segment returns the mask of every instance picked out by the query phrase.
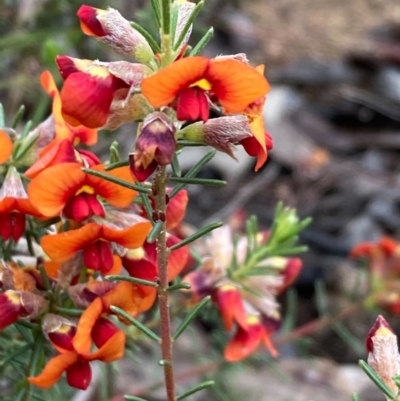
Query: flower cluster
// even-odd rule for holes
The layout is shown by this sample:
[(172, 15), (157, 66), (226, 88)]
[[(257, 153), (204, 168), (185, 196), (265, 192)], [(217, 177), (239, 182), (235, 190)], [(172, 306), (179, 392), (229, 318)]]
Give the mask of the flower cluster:
[(293, 283), (301, 271), (302, 263), (299, 258), (287, 257), (267, 256), (273, 252), (268, 247), (271, 243), (270, 232), (256, 232), (254, 236), (246, 236), (237, 232), (228, 224), (213, 231), (211, 235), (206, 239), (205, 248), (205, 256), (200, 267), (195, 271), (186, 275), (183, 280), (191, 285), (191, 302), (197, 302), (206, 296), (210, 294), (220, 313), (225, 329), (230, 332), (235, 326), (235, 333), (225, 349), (225, 359), (232, 362), (240, 360), (248, 356), (256, 350), (260, 343), (264, 343), (272, 356), (277, 356), (277, 352), (271, 340), (272, 334), (280, 328), (279, 302), (276, 297)]
[[(0, 128), (0, 248), (2, 252), (0, 271), (0, 331), (23, 320), (50, 343), (56, 356), (50, 355), (42, 370), (29, 369), (28, 383), (44, 389), (52, 387), (65, 372), (69, 386), (84, 390), (91, 384), (91, 361), (114, 362), (123, 356), (126, 343), (126, 325), (134, 324), (154, 339), (158, 337), (135, 318), (152, 308), (158, 295), (161, 320), (167, 316), (169, 284), (193, 263), (188, 244), (201, 236), (197, 235), (182, 239), (180, 225), (185, 215), (188, 198), (184, 185), (192, 180), (204, 164), (200, 161), (186, 178), (177, 173), (176, 156), (187, 143), (210, 146), (233, 157), (235, 145), (242, 145), (249, 155), (257, 158), (255, 171), (263, 167), (273, 142), (264, 128), (263, 107), (270, 86), (264, 76), (264, 66), (252, 67), (244, 54), (208, 58), (200, 56), (187, 45), (197, 11), (195, 3), (181, 0), (167, 3), (173, 12), (167, 35), (161, 35), (161, 47), (141, 28), (125, 19), (115, 9), (100, 10), (83, 4), (77, 13), (84, 33), (108, 45), (117, 52), (134, 60), (106, 62), (81, 59), (60, 55), (55, 60), (64, 83), (60, 92), (50, 71), (43, 72), (39, 81), (52, 100), (52, 115), (32, 131), (25, 129), (19, 134), (12, 128)], [(300, 259), (278, 255), (293, 255), (303, 250), (295, 246), (297, 235), (310, 221), (299, 220), (294, 210), (279, 206), (271, 232), (259, 231), (253, 219), (249, 219), (247, 235), (226, 226), (214, 231), (207, 240), (200, 267), (186, 275), (175, 287), (182, 289), (191, 285), (192, 303), (210, 294), (218, 307), (227, 331), (236, 330), (225, 351), (227, 361), (236, 361), (249, 356), (263, 341), (273, 356), (277, 354), (270, 337), (278, 329), (280, 318), (277, 296), (295, 280), (302, 267)], [(103, 163), (91, 147), (97, 143), (99, 129), (113, 130), (130, 121), (138, 122), (138, 131), (134, 147), (127, 161), (120, 161), (118, 151), (111, 147), (111, 159)], [(161, 347), (167, 347), (171, 334), (161, 321)], [(172, 179), (166, 169), (170, 163), (178, 186), (172, 189), (166, 186)]]
[(400, 246), (396, 241), (388, 237), (384, 237), (376, 242), (364, 242), (359, 244), (354, 247), (351, 253), (351, 258), (364, 259), (367, 263), (367, 270), (369, 277), (369, 284), (370, 290), (374, 292), (372, 303), (376, 305), (388, 312), (396, 315), (400, 314)]

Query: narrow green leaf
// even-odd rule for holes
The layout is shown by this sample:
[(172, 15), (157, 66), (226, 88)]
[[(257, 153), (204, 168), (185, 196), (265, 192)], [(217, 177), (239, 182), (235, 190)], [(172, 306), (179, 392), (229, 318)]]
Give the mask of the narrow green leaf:
[(155, 222), (155, 223), (147, 238), (147, 242), (150, 243), (151, 243), (155, 242), (159, 234), (163, 228), (164, 226), (164, 222), (159, 220)]
[(127, 181), (119, 179), (108, 174), (86, 168), (82, 168), (82, 171), (86, 173), (106, 180), (120, 185), (129, 189), (135, 190), (135, 191), (143, 193), (151, 193), (150, 189), (145, 188), (141, 185), (133, 184)]
[(200, 40), (190, 53), (190, 57), (198, 55), (208, 43), (210, 41), (214, 34), (214, 30), (212, 26)]
[(25, 394), (28, 389), (26, 387), (22, 387), (24, 388), (21, 388), (19, 392), (17, 394), (14, 399), (14, 401), (22, 401), (25, 396)]
[(207, 296), (199, 303), (193, 308), (189, 311), (189, 313), (186, 317), (181, 323), (173, 336), (173, 340), (175, 340), (184, 332), (187, 327), (195, 318), (204, 306), (208, 303), (211, 298), (211, 296)]
[(162, 30), (165, 35), (169, 35), (170, 31), (171, 24), (170, 20), (171, 16), (171, 1), (169, 0), (161, 0), (162, 5), (161, 3), (162, 10), (161, 8), (162, 24)]
[(39, 265), (39, 267), (38, 268), (45, 288), (48, 293), (52, 294), (53, 291), (52, 290), (48, 275), (47, 274), (45, 270), (43, 265)]
[(195, 7), (192, 12), (190, 16), (186, 22), (184, 27), (183, 28), (177, 41), (175, 41), (173, 46), (173, 50), (176, 51), (179, 49), (183, 42), (187, 34), (199, 12), (200, 12), (204, 5), (204, 1), (200, 1)]
[(20, 137), (21, 140), (25, 138), (31, 130), (33, 123), (32, 119), (31, 121), (30, 119), (25, 125)]
[(360, 401), (359, 396), (357, 392), (354, 392), (352, 395), (352, 401)]
[(105, 171), (110, 171), (117, 168), (122, 167), (129, 166), (129, 161), (119, 161), (117, 162), (108, 164), (105, 168)]
[(105, 279), (109, 281), (125, 281), (141, 285), (153, 287), (158, 287), (158, 284), (155, 282), (138, 278), (128, 276), (116, 275), (107, 275), (109, 276), (105, 276)]
[(159, 45), (156, 41), (148, 31), (138, 24), (132, 21), (130, 23), (133, 28), (143, 35), (151, 47), (155, 54), (156, 53), (161, 53), (161, 49)]
[(125, 395), (124, 398), (125, 400), (130, 401), (147, 401), (147, 400), (143, 398), (130, 395)]
[(21, 105), (19, 109), (15, 115), (14, 118), (11, 128), (15, 129), (20, 121), (20, 120), (25, 112), (25, 106), (23, 105)]
[(19, 348), (14, 352), (9, 354), (5, 358), (0, 361), (0, 367), (2, 367), (6, 365), (9, 361), (18, 357), (18, 356), (27, 352), (32, 348), (32, 345), (30, 344), (26, 344), (26, 345)]
[(172, 169), (176, 177), (181, 177), (182, 174), (181, 169), (180, 167), (178, 158), (176, 153), (175, 152), (171, 165)]
[(37, 131), (35, 134), (31, 135), (31, 137), (25, 141), (21, 143), (21, 144), (16, 151), (13, 156), (14, 160), (20, 160), (32, 147), (38, 139), (40, 135)]
[(185, 176), (186, 177), (169, 177), (169, 181), (172, 182), (187, 184), (203, 185), (221, 187), (219, 186), (224, 186), (228, 183), (226, 181), (214, 179), (193, 178), (189, 178)]
[[(185, 178), (190, 178), (195, 177), (208, 162), (215, 156), (216, 152), (216, 150), (212, 150), (209, 152), (198, 161), (195, 166), (194, 166), (189, 170), (185, 176)], [(171, 198), (175, 196), (180, 190), (184, 188), (185, 184), (181, 183), (176, 185), (175, 186), (169, 195), (170, 197)]]
[(183, 289), (187, 290), (191, 288), (190, 284), (185, 282), (181, 282), (173, 284), (167, 288), (167, 291), (173, 291)]
[[(147, 194), (145, 193), (139, 192), (140, 197), (142, 201), (143, 206), (146, 212), (148, 218), (154, 225), (153, 216), (153, 209), (151, 203)], [(137, 184), (140, 185), (142, 184)]]
[(151, 0), (151, 2), (152, 8), (156, 18), (157, 25), (160, 27), (161, 27), (161, 11), (160, 7), (159, 0)]
[(111, 306), (110, 309), (115, 313), (123, 317), (124, 318), (137, 328), (142, 331), (143, 335), (144, 334), (151, 339), (155, 341), (160, 343), (161, 341), (160, 337), (151, 330), (144, 325), (139, 321), (131, 316), (123, 310), (122, 309), (115, 306)]
[(178, 243), (174, 245), (169, 248), (172, 252), (173, 251), (182, 247), (183, 246), (188, 244), (194, 241), (208, 233), (213, 230), (222, 226), (224, 224), (220, 222), (215, 222), (217, 223), (212, 223), (202, 228), (198, 231), (192, 235), (186, 238)]
[(82, 310), (71, 308), (67, 308), (56, 306), (55, 305), (55, 309), (59, 312), (70, 316), (81, 316), (84, 311)]
[(44, 337), (41, 331), (39, 331), (38, 334), (35, 339), (34, 346), (32, 351), (30, 363), (29, 374), (30, 376), (34, 376), (38, 373), (39, 367), (39, 360), (40, 354), (43, 350)]
[(110, 152), (110, 164), (112, 164), (120, 162), (120, 157), (118, 149), (118, 143), (117, 141), (113, 141), (109, 148)]
[(184, 393), (176, 397), (178, 401), (183, 399), (197, 392), (206, 388), (214, 385), (216, 383), (212, 380), (210, 380), (201, 383), (190, 389)]
[(367, 375), (373, 382), (388, 398), (392, 400), (394, 399), (394, 395), (391, 391), (377, 374), (365, 361), (361, 360), (359, 360), (358, 364)]

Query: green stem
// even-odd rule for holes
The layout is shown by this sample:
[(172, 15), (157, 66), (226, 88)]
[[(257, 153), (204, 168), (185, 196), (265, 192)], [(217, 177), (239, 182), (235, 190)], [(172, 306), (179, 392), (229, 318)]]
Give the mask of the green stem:
[[(158, 234), (156, 242), (158, 263), (159, 277), (158, 297), (160, 316), (160, 322), (161, 344), (165, 384), (167, 396), (167, 401), (176, 401), (172, 353), (172, 342), (170, 316), (169, 304), (168, 279), (168, 259), (169, 251), (166, 242), (166, 226), (164, 221), (161, 229)], [(153, 194), (155, 201), (155, 213), (161, 216), (165, 216), (166, 206), (166, 187), (167, 179), (165, 166), (159, 166), (154, 177)]]

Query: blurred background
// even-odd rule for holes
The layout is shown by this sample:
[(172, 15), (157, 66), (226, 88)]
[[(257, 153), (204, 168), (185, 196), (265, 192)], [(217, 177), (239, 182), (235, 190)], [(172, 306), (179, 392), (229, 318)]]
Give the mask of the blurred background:
[[(379, 239), (383, 234), (399, 238), (400, 230), (400, 4), (397, 0), (208, 0), (192, 36), (193, 43), (212, 25), (216, 36), (204, 52), (208, 56), (246, 52), (253, 65), (264, 63), (272, 88), (265, 106), (266, 125), (275, 142), (268, 164), (256, 175), (252, 170), (254, 161), (238, 151), (239, 164), (222, 153), (202, 173), (203, 177), (229, 179), (229, 184), (223, 189), (188, 188), (191, 194), (187, 222), (197, 226), (216, 220), (226, 220), (238, 211), (247, 215), (256, 214), (264, 228), (269, 226), (278, 200), (297, 208), (300, 217), (313, 216), (314, 222), (303, 234), (301, 242), (309, 246), (309, 252), (303, 256), (304, 269), (294, 291), (282, 299), (286, 330), (311, 321), (326, 313), (334, 314), (351, 306), (361, 295), (364, 277), (358, 266), (347, 257), (351, 248), (361, 241)], [(182, 341), (177, 352), (179, 384), (185, 385), (217, 369), (217, 386), (206, 395), (198, 395), (198, 400), (240, 400), (245, 396), (250, 400), (322, 400), (329, 396), (337, 400), (350, 400), (353, 391), (359, 391), (362, 400), (382, 399), (356, 365), (358, 358), (366, 358), (363, 341), (378, 312), (370, 309), (351, 315), (341, 324), (335, 324), (295, 342), (287, 342), (280, 347), (281, 360), (274, 363), (264, 354), (236, 366), (219, 363), (216, 348), (225, 342), (213, 328), (212, 316), (204, 316), (196, 329)], [(107, 61), (122, 59), (105, 46), (82, 34), (76, 16), (81, 0), (0, 0), (0, 99), (10, 120), (21, 104), (26, 106), (25, 121), (32, 120), (34, 127), (50, 113), (50, 100), (39, 85), (39, 74), (49, 68), (61, 84), (54, 62), (56, 54)], [(131, 392), (157, 381), (159, 373), (139, 360), (151, 350), (137, 351), (135, 367), (125, 361), (116, 376), (116, 393)], [(116, 7), (125, 18), (134, 20), (155, 34), (148, 0), (88, 0), (84, 3), (99, 8)], [(126, 153), (133, 147), (134, 125), (127, 125), (114, 134), (105, 132), (98, 146), (99, 151), (105, 151), (116, 134)], [(189, 168), (200, 150), (183, 151), (182, 162), (185, 169)], [(195, 360), (201, 367), (191, 375), (185, 373)], [(78, 394), (73, 401), (82, 401), (98, 396)], [(400, 331), (397, 318), (388, 319)]]

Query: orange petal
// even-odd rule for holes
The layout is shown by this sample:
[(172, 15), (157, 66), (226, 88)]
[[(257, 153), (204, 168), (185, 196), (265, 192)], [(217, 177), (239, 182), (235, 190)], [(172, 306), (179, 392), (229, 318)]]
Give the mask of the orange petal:
[(227, 361), (231, 362), (235, 362), (241, 360), (245, 358), (254, 352), (258, 347), (264, 335), (264, 330), (259, 322), (253, 322), (252, 319), (258, 319), (253, 316), (248, 318), (248, 329), (246, 330), (239, 326), (236, 333), (226, 347), (224, 353), (224, 357)]
[(17, 198), (14, 210), (16, 210), (20, 212), (21, 213), (30, 215), (39, 218), (43, 218), (43, 215), (34, 207), (29, 199), (23, 198)]
[(58, 92), (58, 89), (52, 76), (50, 71), (48, 70), (44, 70), (46, 71), (43, 71), (40, 77), (40, 82), (42, 86), (48, 94), (52, 97)]
[(4, 197), (0, 202), (0, 213), (8, 213), (15, 209), (17, 206), (17, 199), (13, 197)]
[(28, 377), (27, 380), (32, 384), (40, 388), (45, 389), (49, 388), (55, 384), (60, 378), (63, 372), (69, 367), (75, 363), (78, 359), (78, 354), (75, 352), (71, 352), (67, 353), (64, 353), (53, 358), (49, 360), (41, 374), (35, 377)]
[(4, 131), (0, 129), (0, 164), (4, 163), (8, 160), (11, 155), (13, 147), (13, 143), (10, 138), (8, 134)]
[(141, 222), (143, 223), (138, 223), (128, 228), (121, 230), (113, 229), (109, 227), (105, 226), (102, 227), (102, 238), (112, 242), (115, 242), (124, 247), (130, 249), (134, 249), (142, 246), (146, 238), (150, 231), (152, 226), (150, 222)]
[(209, 59), (202, 57), (191, 57), (178, 60), (150, 77), (143, 79), (141, 86), (142, 92), (152, 106), (156, 108), (168, 105), (170, 103), (174, 100), (180, 90), (184, 89), (204, 78), (209, 63)]
[(247, 318), (242, 299), (238, 288), (232, 285), (224, 285), (218, 289), (214, 297), (213, 298), (217, 304), (222, 317), (223, 322), (226, 330), (229, 331), (232, 329), (234, 322), (238, 323), (243, 329), (247, 329)]
[(81, 249), (86, 245), (98, 239), (101, 231), (101, 226), (96, 223), (88, 223), (79, 229), (63, 232), (59, 234), (42, 236), (41, 245), (45, 253), (55, 262), (65, 262), (71, 258)]
[(61, 271), (61, 263), (57, 262), (49, 261), (44, 261), (43, 266), (48, 276), (49, 277), (53, 279), (58, 279), (60, 271)]
[(239, 113), (245, 110), (248, 105), (266, 94), (270, 90), (270, 86), (264, 76), (260, 74), (257, 70), (239, 61), (231, 59), (212, 59), (208, 68), (206, 78), (212, 85), (212, 90), (218, 98), (221, 104), (225, 109), (226, 113)]
[[(85, 183), (96, 190), (96, 193), (105, 199), (113, 206), (122, 208), (128, 206), (133, 200), (137, 193), (136, 191), (132, 190), (98, 177), (87, 175)], [(93, 170), (104, 172), (113, 177), (132, 183), (134, 182), (128, 166), (117, 168), (111, 171), (105, 172), (104, 165), (97, 165), (92, 167)]]
[(80, 357), (88, 361), (99, 360), (103, 362), (111, 362), (115, 361), (119, 359), (124, 355), (126, 338), (125, 333), (121, 330), (120, 330), (114, 334), (100, 349), (95, 352), (88, 354), (84, 354)]
[[(104, 67), (94, 67), (89, 73), (83, 72), (76, 72), (69, 75), (65, 82), (61, 91), (62, 109), (62, 113), (65, 121), (73, 126), (82, 125), (91, 128), (97, 128), (102, 126), (106, 123), (113, 98), (114, 92), (113, 78)], [(97, 71), (100, 73), (91, 73)]]
[(77, 326), (77, 330), (75, 335), (73, 339), (73, 345), (75, 350), (80, 354), (84, 354), (89, 352), (92, 344), (91, 332), (95, 324), (100, 317), (104, 311), (104, 307), (101, 298), (96, 298), (83, 313), (80, 318)]
[[(189, 246), (184, 246), (178, 249), (171, 252), (168, 258), (168, 278), (170, 282), (182, 271), (186, 264), (189, 256)], [(167, 246), (170, 247), (175, 244), (181, 241), (180, 239), (172, 235), (167, 237)]]
[(186, 190), (181, 190), (168, 202), (166, 210), (166, 220), (167, 230), (170, 230), (178, 226), (183, 219), (185, 215), (188, 201), (188, 195)]
[(80, 164), (76, 163), (63, 163), (51, 167), (40, 173), (28, 186), (28, 196), (34, 206), (44, 215), (50, 217), (59, 215), (67, 202), (83, 185), (85, 178), (85, 173), (82, 172)]
[(143, 312), (149, 309), (154, 303), (156, 295), (156, 289), (152, 287), (145, 287), (126, 282), (121, 282), (112, 290), (105, 294), (102, 298), (104, 307), (108, 310), (112, 304), (124, 310), (131, 316), (136, 316), (139, 312)]
[(76, 158), (74, 148), (70, 140), (68, 139), (61, 140), (56, 139), (51, 142), (41, 151), (39, 159), (25, 172), (25, 176), (32, 179), (45, 169), (57, 164), (72, 162), (76, 162)]
[(263, 117), (260, 115), (253, 115), (255, 116), (251, 116), (250, 128), (251, 132), (255, 138), (261, 146), (264, 151), (266, 151), (266, 139), (264, 123)]

